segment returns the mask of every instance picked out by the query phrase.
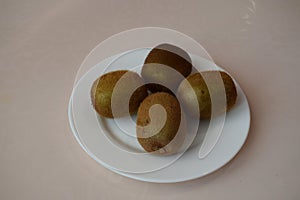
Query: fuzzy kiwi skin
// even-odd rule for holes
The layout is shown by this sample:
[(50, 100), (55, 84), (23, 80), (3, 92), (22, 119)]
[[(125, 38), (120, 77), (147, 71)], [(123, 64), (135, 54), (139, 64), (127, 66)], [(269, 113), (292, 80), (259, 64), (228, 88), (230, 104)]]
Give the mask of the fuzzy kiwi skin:
[[(212, 105), (211, 100), (211, 96), (217, 95), (221, 93), (222, 94), (223, 87), (225, 87), (226, 101), (226, 105), (223, 106), (217, 105), (214, 106), (219, 106), (213, 116), (217, 116), (225, 112), (230, 110), (235, 104), (237, 99), (237, 92), (236, 87), (233, 80), (227, 73), (220, 71), (206, 71), (204, 72), (192, 74), (185, 79), (180, 85), (178, 89), (177, 94), (184, 107), (188, 115), (199, 117), (199, 110), (200, 112), (200, 119), (208, 119), (212, 117), (212, 111), (211, 107)], [(219, 84), (219, 80), (220, 74), (224, 84)], [(193, 94), (196, 94), (197, 100), (193, 99)], [(208, 83), (210, 85), (211, 91), (208, 90)], [(190, 84), (191, 88), (186, 85)], [(205, 77), (206, 83), (204, 80)], [(212, 94), (209, 93), (212, 92)]]
[[(91, 94), (91, 101), (94, 108), (98, 114), (104, 117), (110, 118), (121, 117), (126, 116), (127, 112), (117, 114), (120, 116), (113, 116), (111, 105), (111, 100), (113, 91), (115, 86), (118, 81), (125, 73), (130, 76), (130, 80), (128, 80), (128, 84), (143, 83), (142, 79), (137, 73), (126, 70), (119, 70), (104, 74), (93, 83), (90, 94)], [(146, 86), (142, 86), (135, 90), (130, 98), (129, 103), (129, 114), (133, 114), (137, 111), (140, 104), (148, 95), (148, 92)], [(120, 96), (121, 100), (123, 98)]]
[[(180, 105), (178, 101), (175, 97), (168, 93), (163, 92), (159, 92), (150, 95), (142, 102), (138, 110), (137, 117), (137, 133), (138, 141), (143, 148), (148, 152), (153, 152), (157, 151), (160, 154), (168, 154), (175, 153), (176, 151), (181, 145), (184, 139), (183, 137), (177, 137), (181, 140), (174, 143), (174, 137), (176, 137), (176, 134), (179, 134), (179, 130), (181, 119), (181, 110)], [(149, 111), (151, 107), (156, 104), (163, 106), (167, 114), (165, 123), (160, 131), (156, 133), (153, 131), (155, 124), (151, 123), (151, 119), (149, 115)], [(145, 134), (150, 134), (154, 134), (150, 137), (144, 138)], [(150, 124), (151, 129), (146, 129), (142, 128)], [(154, 115), (154, 118), (159, 117)], [(175, 144), (171, 147), (169, 146)], [(144, 132), (149, 131), (146, 133)]]
[[(191, 73), (192, 69), (192, 62), (190, 56), (182, 49), (173, 45), (169, 44), (161, 44), (152, 49), (147, 56), (144, 62), (144, 66), (143, 66), (141, 74), (147, 84), (147, 88), (153, 93), (158, 92), (167, 92), (172, 94), (172, 91), (176, 91), (177, 88), (181, 81)], [(170, 72), (169, 70), (165, 70), (161, 69), (162, 64), (163, 65), (167, 66), (179, 72), (180, 76)]]

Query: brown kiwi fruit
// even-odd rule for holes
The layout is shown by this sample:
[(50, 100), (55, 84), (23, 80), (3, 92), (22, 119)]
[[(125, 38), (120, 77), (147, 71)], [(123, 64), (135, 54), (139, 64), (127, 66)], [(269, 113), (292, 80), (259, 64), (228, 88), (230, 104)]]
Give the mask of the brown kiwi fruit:
[[(94, 82), (91, 89), (91, 98), (92, 104), (97, 113), (104, 117), (110, 118), (121, 117), (128, 115), (128, 108), (131, 115), (136, 112), (141, 102), (148, 96), (148, 92), (141, 77), (137, 73), (126, 70), (118, 70), (120, 71), (115, 71), (107, 73), (103, 75)], [(119, 93), (115, 95), (117, 96), (116, 106), (120, 111), (114, 117), (112, 110), (112, 95), (114, 90), (117, 83), (123, 76), (127, 78), (121, 79), (126, 82), (119, 87), (123, 87), (118, 89)], [(134, 85), (138, 84), (143, 86), (137, 88), (133, 93), (129, 94), (128, 87)], [(125, 106), (121, 105), (125, 95), (130, 95), (129, 105)], [(120, 108), (117, 107), (120, 106)]]
[[(228, 111), (235, 105), (237, 98), (237, 92), (236, 87), (233, 80), (227, 73), (220, 71), (204, 71), (206, 72), (196, 73), (191, 75), (186, 78), (180, 85), (177, 92), (179, 98), (188, 114), (192, 116), (199, 116), (199, 110), (200, 112), (200, 119), (206, 119), (211, 118), (212, 112), (212, 97), (217, 99), (214, 104), (215, 108), (214, 113), (214, 117)], [(219, 95), (224, 93), (224, 88), (225, 86), (226, 103)], [(194, 94), (196, 93), (197, 99), (194, 98)], [(220, 77), (221, 77), (224, 84), (220, 81)], [(220, 99), (219, 103), (218, 105), (218, 99)]]
[[(143, 148), (148, 152), (153, 152), (161, 154), (171, 154), (176, 152), (181, 146), (184, 140), (185, 134), (180, 125), (182, 119), (181, 116), (181, 110), (180, 105), (177, 99), (172, 95), (168, 93), (163, 92), (159, 92), (150, 95), (142, 102), (138, 110), (137, 117), (137, 133), (138, 141)], [(163, 109), (165, 113), (162, 113), (162, 109)], [(159, 106), (155, 108), (158, 104)]]
[[(180, 48), (170, 44), (160, 44), (150, 51), (145, 60), (144, 63), (141, 74), (147, 84), (147, 88), (153, 93), (158, 92), (167, 92), (172, 94), (172, 91), (176, 91), (177, 88), (181, 81), (191, 73), (192, 69), (192, 64), (191, 59), (187, 52)], [(175, 70), (180, 73), (175, 73), (168, 69), (163, 66), (167, 66)]]

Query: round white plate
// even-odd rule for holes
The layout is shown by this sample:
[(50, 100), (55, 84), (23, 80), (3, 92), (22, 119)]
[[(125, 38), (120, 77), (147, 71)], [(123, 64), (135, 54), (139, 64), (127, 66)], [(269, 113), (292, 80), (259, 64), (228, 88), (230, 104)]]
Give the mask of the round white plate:
[[(205, 132), (208, 126), (209, 121), (201, 121), (199, 131), (192, 145), (181, 157), (177, 155), (164, 157), (150, 155), (137, 158), (135, 154), (129, 152), (142, 150), (135, 138), (132, 138), (127, 135), (120, 133), (113, 120), (109, 119), (98, 118), (90, 103), (90, 88), (94, 80), (100, 76), (106, 66), (121, 55), (116, 55), (105, 60), (98, 64), (84, 75), (74, 89), (70, 100), (69, 113), (69, 120), (74, 135), (81, 146), (92, 158), (104, 166), (122, 175), (135, 179), (144, 181), (165, 183), (185, 181), (201, 177), (210, 173), (220, 168), (232, 159), (238, 152), (246, 140), (250, 124), (250, 112), (248, 103), (245, 95), (237, 83), (238, 98), (237, 103), (233, 109), (227, 113), (225, 123), (220, 137), (213, 149), (204, 159), (199, 159), (198, 154)], [(116, 64), (108, 69), (110, 71), (120, 69), (124, 69), (124, 65), (129, 69), (141, 63), (149, 51), (144, 49), (132, 51), (122, 55), (126, 60), (122, 59), (122, 63)], [(203, 70), (215, 69), (215, 64), (196, 56), (191, 55), (193, 64), (201, 66)], [(158, 170), (152, 170), (163, 164), (166, 164)], [(168, 165), (174, 158), (179, 158), (173, 163)], [(142, 169), (145, 171), (139, 171), (135, 169)]]

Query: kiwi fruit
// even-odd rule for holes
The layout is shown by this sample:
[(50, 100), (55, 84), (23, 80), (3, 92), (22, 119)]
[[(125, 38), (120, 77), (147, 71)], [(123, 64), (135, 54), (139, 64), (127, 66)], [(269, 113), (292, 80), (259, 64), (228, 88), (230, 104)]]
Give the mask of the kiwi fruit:
[[(222, 71), (204, 71), (206, 72), (196, 73), (189, 76), (182, 82), (178, 88), (177, 93), (178, 97), (182, 103), (188, 115), (200, 117), (200, 119), (207, 119), (212, 117), (217, 116), (225, 112), (230, 110), (235, 104), (237, 99), (237, 92), (236, 87), (232, 78), (226, 73)], [(213, 104), (214, 108), (214, 116), (212, 116), (212, 98), (215, 99)], [(220, 96), (224, 94), (224, 88), (225, 90), (226, 99), (224, 101), (224, 97)], [(194, 98), (196, 93), (197, 100)], [(221, 76), (222, 80), (219, 80)]]
[(147, 84), (147, 88), (153, 93), (158, 92), (167, 92), (172, 94), (172, 91), (176, 91), (177, 88), (181, 81), (191, 73), (192, 69), (192, 64), (191, 59), (187, 52), (180, 48), (170, 44), (160, 44), (151, 50), (145, 59), (141, 74)]
[[(118, 70), (120, 71), (115, 71), (104, 74), (93, 83), (90, 94), (91, 98), (92, 105), (99, 115), (109, 118), (122, 117), (127, 115), (128, 113), (133, 114), (137, 111), (140, 104), (148, 95), (147, 89), (141, 77), (137, 73), (126, 70)], [(130, 93), (130, 87), (134, 87), (136, 85), (142, 85), (135, 90), (135, 91)], [(129, 105), (124, 106), (124, 99), (129, 98)], [(112, 105), (112, 96), (114, 91), (115, 96), (114, 105)], [(115, 87), (117, 83), (121, 78), (122, 76), (122, 84), (119, 84), (118, 87)], [(112, 106), (118, 110), (118, 113), (112, 111)]]
[(182, 120), (181, 115), (181, 110), (180, 105), (177, 99), (172, 95), (168, 93), (162, 92), (158, 92), (148, 96), (141, 104), (138, 110), (137, 117), (137, 135), (138, 141), (143, 148), (148, 152), (154, 152), (163, 155), (175, 153), (181, 147), (185, 137), (185, 131), (182, 131), (181, 124), (180, 126)]

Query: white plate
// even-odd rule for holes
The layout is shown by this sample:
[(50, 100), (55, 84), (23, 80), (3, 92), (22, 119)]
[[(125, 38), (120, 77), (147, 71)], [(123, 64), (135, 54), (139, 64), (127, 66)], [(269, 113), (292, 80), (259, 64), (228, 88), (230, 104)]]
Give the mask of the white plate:
[[(70, 102), (69, 111), (69, 118), (71, 127), (75, 137), (81, 146), (91, 157), (104, 166), (118, 173), (128, 177), (143, 181), (164, 183), (185, 181), (201, 177), (210, 173), (220, 168), (232, 159), (237, 153), (245, 142), (248, 132), (250, 124), (250, 113), (247, 99), (237, 83), (238, 97), (238, 101), (234, 108), (226, 115), (226, 119), (223, 130), (218, 142), (208, 156), (203, 159), (198, 159), (198, 154), (208, 122), (201, 122), (198, 134), (194, 142), (188, 150), (175, 162), (170, 165), (166, 165), (176, 156), (160, 157), (150, 155), (139, 159), (127, 151), (136, 150), (141, 150), (141, 149), (135, 138), (131, 138), (122, 134), (118, 134), (118, 129), (114, 126), (114, 120), (98, 119), (90, 103), (90, 89), (92, 82), (103, 73), (103, 69), (112, 61), (121, 55), (116, 55), (103, 61), (89, 71), (83, 76), (74, 89)], [(124, 64), (127, 66), (136, 66), (138, 62), (142, 62), (149, 50), (141, 49), (126, 53), (127, 60), (119, 65), (117, 63), (114, 68), (108, 70), (115, 70), (120, 68)], [(212, 63), (199, 57), (191, 55), (193, 64), (203, 66), (203, 70), (212, 69), (216, 66)], [(161, 164), (167, 164), (159, 170), (151, 170)], [(136, 172), (137, 168), (143, 168), (148, 173)], [(130, 149), (124, 151), (125, 146)]]

